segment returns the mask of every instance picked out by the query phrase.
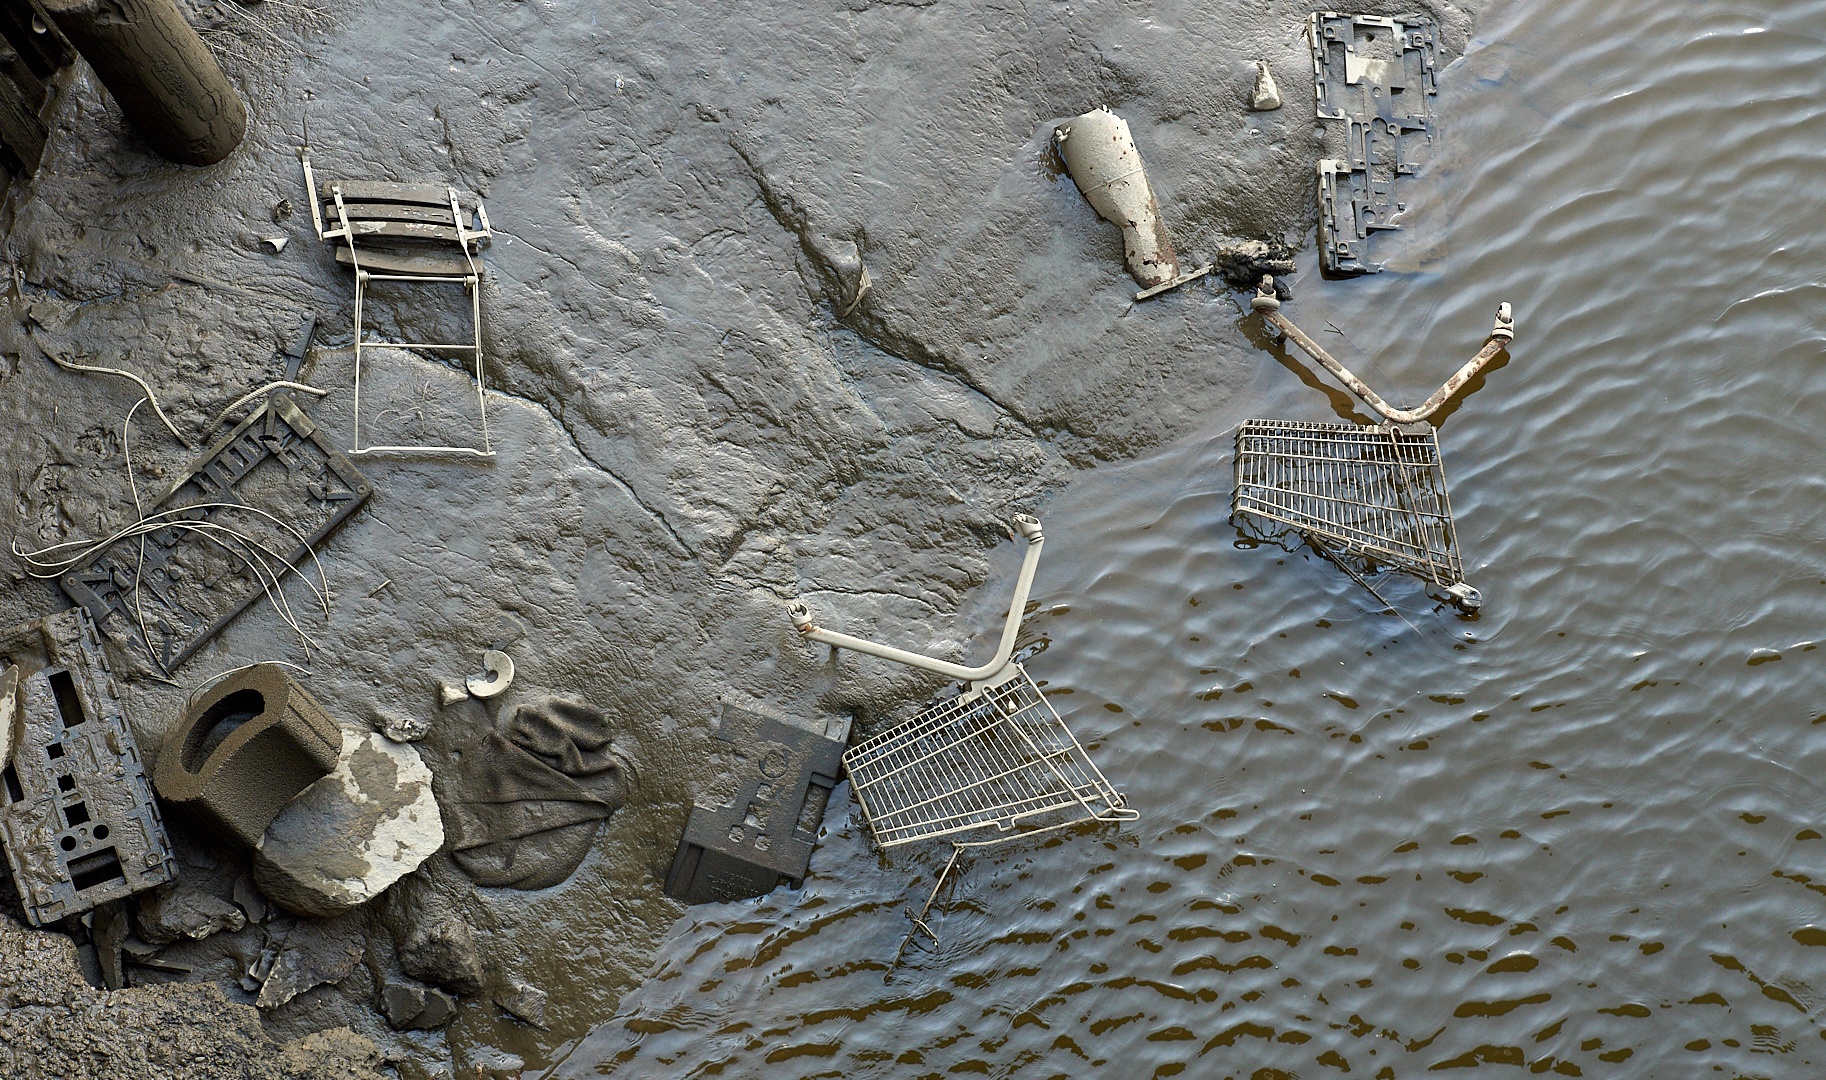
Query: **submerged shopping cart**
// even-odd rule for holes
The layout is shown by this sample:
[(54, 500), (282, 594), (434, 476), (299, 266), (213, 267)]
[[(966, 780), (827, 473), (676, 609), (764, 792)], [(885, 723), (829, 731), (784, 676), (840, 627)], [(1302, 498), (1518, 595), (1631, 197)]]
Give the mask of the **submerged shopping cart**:
[[(1015, 528), (1028, 545), (997, 651), (985, 665), (969, 667), (818, 628), (802, 601), (791, 604), (791, 618), (806, 639), (875, 656), (961, 680), (960, 694), (929, 706), (909, 720), (848, 750), (844, 765), (871, 835), (883, 849), (924, 840), (951, 838), (952, 853), (912, 925), (937, 940), (924, 919), (964, 849), (989, 846), (1087, 821), (1133, 821), (1138, 815), (1104, 777), (1013, 654), (1044, 537), (1038, 520), (1017, 514)], [(960, 839), (990, 829), (997, 834), (987, 839)]]
[(1375, 426), (1252, 419), (1238, 427), (1232, 517), (1238, 526), (1262, 534), (1292, 530), (1337, 563), (1381, 600), (1380, 594), (1351, 565), (1351, 559), (1402, 568), (1438, 588), (1449, 602), (1469, 613), (1481, 605), (1481, 594), (1465, 582), (1435, 427), (1427, 419), (1506, 347), (1515, 332), (1509, 303), (1500, 303), (1491, 335), (1481, 351), (1416, 409), (1395, 409), (1280, 313), (1272, 278), (1264, 277), (1251, 307), (1329, 371), (1385, 420)]

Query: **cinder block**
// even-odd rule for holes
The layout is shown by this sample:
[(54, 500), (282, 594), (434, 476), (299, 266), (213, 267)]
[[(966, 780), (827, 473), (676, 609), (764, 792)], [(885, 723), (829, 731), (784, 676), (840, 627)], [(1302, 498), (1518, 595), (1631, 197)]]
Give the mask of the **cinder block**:
[(342, 747), (341, 730), (316, 701), (276, 664), (260, 664), (228, 677), (198, 698), (166, 736), (152, 779), (160, 797), (223, 836), (254, 847), (279, 811), (305, 788), (334, 769)]

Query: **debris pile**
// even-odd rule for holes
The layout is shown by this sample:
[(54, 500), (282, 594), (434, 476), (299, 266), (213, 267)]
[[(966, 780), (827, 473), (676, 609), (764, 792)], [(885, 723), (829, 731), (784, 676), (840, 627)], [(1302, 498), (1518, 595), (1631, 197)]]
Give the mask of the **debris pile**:
[[(28, 920), (78, 936), (109, 987), (190, 974), (204, 941), (235, 957), (232, 977), (261, 1009), (279, 1010), (326, 983), (357, 988), (395, 1030), (439, 1030), (476, 998), (536, 1027), (547, 1022), (548, 996), (491, 955), (476, 889), (548, 890), (570, 880), (638, 790), (636, 768), (602, 707), (540, 683), (538, 652), (510, 655), (503, 640), (425, 685), (422, 712), (375, 694), (315, 698), (281, 661), (250, 664), (196, 684), (178, 717), (137, 718), (165, 735), (149, 783), (113, 667), (146, 659), (127, 675), (170, 683), (263, 596), (310, 653), (316, 647), (293, 600), (301, 581), (327, 618), (333, 593), (323, 565), (336, 532), (376, 493), (354, 456), (492, 458), (481, 296), (491, 229), (481, 195), (448, 184), (318, 177), (307, 144), (299, 154), (313, 230), (352, 275), (352, 422), (345, 452), (297, 402), (330, 393), (300, 380), (317, 325), (311, 312), (272, 354), (284, 377), (234, 398), (197, 437), (207, 447), (143, 508), (127, 455), (133, 519), (111, 533), (17, 553), (31, 574), (58, 582), (77, 606), (0, 637), (0, 836)], [(1085, 824), (1138, 818), (1017, 659), (1016, 646), (1045, 537), (1038, 519), (1013, 517), (1023, 561), (994, 655), (976, 666), (822, 629), (802, 602), (788, 609), (802, 640), (875, 657), (954, 680), (956, 690), (851, 746), (851, 720), (790, 717), (724, 703), (717, 734), (736, 760), (724, 790), (697, 792), (665, 878), (664, 893), (687, 904), (739, 901), (805, 883), (826, 811), (847, 777), (869, 835), (882, 850), (944, 839), (951, 853), (901, 947), (904, 954), (964, 851)], [(1375, 427), (1250, 420), (1237, 432), (1237, 521), (1293, 530), (1330, 556), (1397, 564), (1425, 577), (1467, 611), (1480, 599), (1464, 579), (1431, 415), (1496, 356), (1514, 333), (1505, 304), (1486, 348), (1417, 410), (1395, 410), (1279, 313), (1286, 292), (1264, 277), (1253, 307), (1387, 420)], [(1320, 161), (1322, 255), (1329, 271), (1369, 273), (1368, 233), (1399, 226), (1390, 184), (1417, 169), (1432, 138), (1434, 31), (1427, 19), (1317, 14), (1309, 20), (1319, 117), (1346, 123), (1346, 157)], [(1127, 120), (1102, 107), (1057, 124), (1056, 152), (1087, 204), (1120, 232), (1137, 302), (1211, 274), (1230, 280), (1293, 269), (1286, 244), (1259, 239), (1197, 247), (1204, 265), (1185, 270)], [(471, 443), (427, 431), (363, 441), (363, 359), (379, 348), (425, 353), (456, 368), (477, 402)], [(166, 0), (101, 36), (78, 30), (78, 0), (50, 4), (139, 129), (181, 132), (180, 117), (139, 111), (151, 91), (109, 78), (97, 57), (165, 18)], [(370, 322), (377, 303), (463, 288), (460, 340), (383, 340)], [(855, 314), (873, 288), (858, 233), (854, 241), (806, 234), (839, 319)], [(232, 91), (219, 98), (195, 134), (150, 141), (176, 160), (218, 160), (246, 123)], [(174, 820), (214, 840), (224, 859), (212, 881), (182, 880), (158, 801)], [(176, 440), (190, 444), (139, 374), (52, 356), (63, 369), (128, 378)], [(1257, 62), (1246, 102), (1259, 113), (1284, 107), (1268, 63)], [(208, 92), (214, 67), (191, 62), (185, 71)], [(388, 415), (369, 402), (369, 437)], [(283, 236), (257, 238), (280, 254)]]

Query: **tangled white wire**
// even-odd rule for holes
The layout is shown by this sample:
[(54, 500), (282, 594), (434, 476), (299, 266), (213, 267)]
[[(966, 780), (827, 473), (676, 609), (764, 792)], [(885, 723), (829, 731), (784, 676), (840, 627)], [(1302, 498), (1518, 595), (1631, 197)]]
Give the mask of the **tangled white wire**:
[[(26, 565), (31, 576), (43, 580), (56, 579), (122, 540), (137, 539), (139, 550), (133, 589), (133, 603), (142, 641), (154, 662), (164, 667), (150, 641), (140, 594), (140, 578), (143, 571), (146, 537), (165, 530), (193, 533), (236, 557), (254, 576), (281, 619), (297, 633), (304, 644), (307, 662), (317, 642), (303, 629), (280, 585), (286, 571), (297, 575), (311, 590), (328, 618), (329, 612), (327, 574), (315, 551), (310, 549), (307, 538), (295, 527), (265, 511), (238, 503), (203, 502), (145, 515), (133, 476), (128, 426), (136, 409), (148, 400), (144, 398), (130, 410), (123, 425), (123, 449), (137, 517), (133, 523), (100, 540), (69, 541), (33, 550), (23, 549), (16, 540), (11, 544), (12, 553)], [(290, 533), (310, 555), (317, 568), (320, 583), (314, 583), (289, 560), (243, 532), (216, 522), (194, 520), (180, 516), (204, 509), (238, 510), (260, 516)]]

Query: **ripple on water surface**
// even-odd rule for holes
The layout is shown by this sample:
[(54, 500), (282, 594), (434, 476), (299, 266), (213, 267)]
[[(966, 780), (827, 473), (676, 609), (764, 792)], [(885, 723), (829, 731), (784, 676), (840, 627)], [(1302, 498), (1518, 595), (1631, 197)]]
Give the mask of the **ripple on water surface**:
[(1256, 398), (1157, 458), (1089, 474), (1049, 508), (1030, 671), (1142, 816), (1139, 824), (1026, 842), (970, 858), (934, 921), (941, 944), (916, 947), (890, 980), (886, 968), (944, 852), (871, 853), (850, 803), (835, 803), (805, 891), (694, 909), (676, 925), (648, 980), (554, 1070), (561, 1076), (1255, 1076), (1409, 1076), (1456, 1067), (1523, 1066), (1554, 1075), (1819, 1075), (1826, 976), (1826, 842), (1821, 832), (1823, 533), (1826, 384), (1819, 371), (1826, 249), (1826, 4), (1713, 9), (1574, 3), (1500, 6), (1440, 85), (1444, 154), (1411, 188), (1411, 224), (1383, 250), (1394, 270), (1363, 281), (1296, 281), (1295, 321), (1346, 328), (1341, 356), (1389, 398), (1418, 401), (1478, 345), (1497, 299), (1513, 301), (1520, 329), (1512, 357), (1447, 412), (1440, 432), (1470, 578), (1488, 600), (1480, 618), (1456, 619), (1400, 578), (1383, 582), (1413, 630), (1312, 554), (1241, 543), (1227, 519), (1232, 424), (1244, 414), (1323, 420), (1350, 407), (1305, 385), (1265, 350)]

